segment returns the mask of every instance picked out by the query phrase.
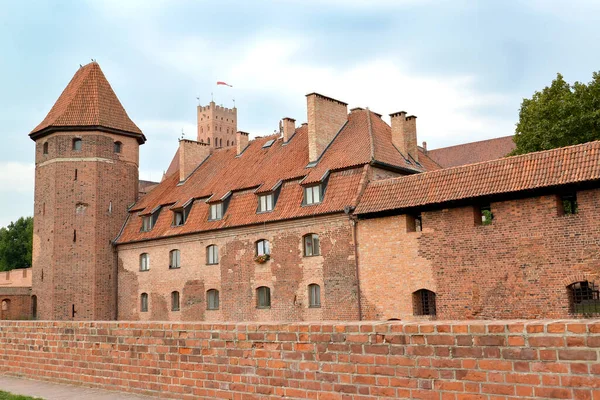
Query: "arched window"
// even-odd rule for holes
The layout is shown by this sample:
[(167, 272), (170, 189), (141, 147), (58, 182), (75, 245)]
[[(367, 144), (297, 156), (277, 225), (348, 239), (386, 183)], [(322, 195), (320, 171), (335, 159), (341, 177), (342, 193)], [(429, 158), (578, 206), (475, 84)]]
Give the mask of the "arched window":
[(31, 299), (32, 314), (32, 318), (35, 319), (37, 319), (37, 296), (35, 295), (33, 295)]
[(75, 151), (81, 151), (82, 147), (82, 141), (80, 138), (76, 138), (72, 140), (72, 150)]
[(435, 293), (426, 289), (421, 289), (413, 293), (413, 305), (414, 315), (436, 315), (436, 306)]
[(210, 310), (215, 310), (219, 309), (219, 291), (215, 289), (211, 289), (207, 291), (207, 309)]
[(173, 291), (171, 294), (171, 310), (174, 311), (179, 311), (180, 309), (180, 295), (178, 291)]
[(265, 239), (261, 239), (256, 242), (256, 256), (269, 255), (270, 255), (270, 245), (269, 241)]
[(46, 154), (44, 155), (48, 154), (48, 142), (45, 142), (43, 145), (43, 154)]
[(219, 259), (218, 248), (216, 245), (208, 245), (206, 249), (206, 263), (209, 265), (217, 264), (219, 263)]
[(150, 258), (149, 254), (145, 253), (142, 253), (140, 256), (140, 271), (148, 271), (150, 266)]
[(180, 268), (180, 250), (176, 249), (170, 251), (169, 256), (169, 268), (171, 269), (175, 269)]
[(317, 308), (321, 307), (320, 286), (317, 284), (310, 284), (308, 287), (309, 303), (309, 307), (312, 308)]
[(8, 311), (10, 306), (10, 300), (8, 299), (3, 299), (1, 303), (1, 310), (4, 311)]
[(316, 234), (308, 234), (303, 237), (304, 247), (304, 256), (316, 256), (320, 255), (320, 251), (319, 236)]
[(115, 143), (114, 141), (114, 153), (121, 153), (122, 149), (122, 143), (120, 141), (116, 141)]
[(265, 286), (261, 286), (256, 289), (257, 308), (271, 308), (270, 288)]
[(585, 314), (600, 313), (600, 300), (599, 291), (595, 284), (586, 280), (584, 281), (576, 282), (568, 286), (570, 296), (571, 310), (572, 313)]
[(219, 139), (219, 147), (222, 147), (222, 139)]
[(140, 311), (143, 312), (148, 312), (148, 294), (146, 293), (142, 293), (140, 297)]

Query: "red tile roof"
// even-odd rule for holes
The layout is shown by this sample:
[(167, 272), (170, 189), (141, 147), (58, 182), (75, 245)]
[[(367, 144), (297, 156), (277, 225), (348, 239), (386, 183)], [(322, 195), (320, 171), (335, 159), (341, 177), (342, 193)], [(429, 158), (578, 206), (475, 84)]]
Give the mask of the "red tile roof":
[(600, 141), (512, 157), (470, 165), (451, 168), (409, 176), (370, 182), (362, 196), (355, 213), (364, 214), (388, 210), (415, 207), (489, 195), (515, 192), (587, 181), (600, 180)]
[[(320, 158), (316, 166), (308, 169), (308, 130), (305, 124), (296, 129), (295, 135), (285, 144), (277, 134), (252, 140), (241, 155), (237, 156), (235, 147), (216, 149), (192, 174), (183, 184), (179, 184), (179, 175), (176, 168), (177, 160), (173, 161), (164, 180), (131, 209), (132, 215), (119, 239), (119, 243), (155, 238), (183, 233), (187, 233), (335, 212), (342, 212), (345, 206), (355, 206), (365, 171), (362, 166), (374, 162), (378, 162), (402, 168), (405, 173), (423, 172), (425, 163), (436, 169), (436, 164), (425, 157), (422, 166), (406, 162), (404, 157), (391, 145), (391, 128), (376, 115), (366, 110), (359, 110), (349, 114), (347, 123)], [(194, 203), (190, 218), (183, 227), (170, 227), (173, 213), (162, 211), (157, 224), (150, 232), (140, 232), (141, 220), (137, 215), (150, 213), (161, 206), (180, 207), (192, 199), (203, 199)], [(330, 171), (330, 176), (322, 204), (305, 207), (301, 206), (303, 194), (301, 184), (317, 183)], [(274, 212), (256, 215), (257, 193), (271, 191), (280, 181), (284, 182)], [(234, 192), (223, 221), (207, 221), (208, 206), (204, 201), (220, 199), (229, 192)], [(264, 143), (275, 138), (271, 147), (263, 148)]]
[(482, 162), (497, 159), (504, 157), (515, 148), (515, 144), (513, 140), (513, 136), (506, 136), (492, 139), (469, 143), (437, 149), (429, 150), (426, 154), (441, 166), (445, 168)]
[(118, 133), (136, 137), (140, 143), (144, 142), (145, 138), (141, 131), (129, 117), (97, 63), (93, 62), (79, 68), (46, 117), (30, 134), (33, 139), (42, 136), (52, 130), (70, 128), (74, 129), (97, 128), (104, 128), (116, 131)]

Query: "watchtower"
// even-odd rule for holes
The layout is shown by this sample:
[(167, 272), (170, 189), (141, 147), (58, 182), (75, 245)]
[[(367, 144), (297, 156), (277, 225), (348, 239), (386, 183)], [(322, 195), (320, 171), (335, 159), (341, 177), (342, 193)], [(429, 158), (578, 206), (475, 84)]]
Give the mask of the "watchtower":
[(235, 107), (231, 109), (216, 105), (212, 100), (208, 106), (198, 106), (197, 111), (198, 137), (199, 142), (207, 143), (212, 147), (216, 148), (223, 147), (234, 146), (236, 142), (237, 122), (237, 110)]

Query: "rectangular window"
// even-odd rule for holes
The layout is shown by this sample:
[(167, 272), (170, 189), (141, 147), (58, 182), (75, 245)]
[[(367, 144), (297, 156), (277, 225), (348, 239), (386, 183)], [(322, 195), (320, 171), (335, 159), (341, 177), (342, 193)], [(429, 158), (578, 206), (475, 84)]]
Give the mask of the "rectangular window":
[(493, 216), (491, 209), (491, 205), (489, 203), (478, 206), (475, 206), (475, 225), (488, 225), (492, 224)]
[(207, 291), (207, 309), (210, 310), (215, 310), (219, 309), (219, 294), (218, 290), (212, 289)]
[(262, 286), (264, 287), (259, 287), (257, 290), (257, 308), (270, 308), (271, 306), (270, 292), (270, 288), (266, 287)]
[(172, 250), (170, 253), (170, 261), (169, 268), (173, 269), (180, 268), (180, 251), (178, 250)]
[(211, 204), (210, 207), (209, 220), (218, 220), (222, 219), (223, 215), (223, 203), (217, 203), (215, 204)]
[(184, 223), (184, 215), (183, 210), (176, 210), (178, 211), (174, 211), (174, 216), (173, 225), (176, 226), (182, 226)]
[(149, 269), (149, 265), (150, 261), (149, 254), (145, 253), (144, 253), (140, 255), (140, 271), (148, 271)]
[(172, 311), (179, 311), (180, 309), (180, 297), (179, 292), (175, 291), (171, 293), (172, 307)]
[(304, 237), (304, 255), (307, 256), (316, 256), (320, 255), (320, 251), (319, 236), (315, 234), (309, 234)]
[(141, 231), (143, 232), (147, 232), (151, 230), (152, 228), (152, 217), (150, 216), (143, 216), (142, 219), (142, 226)]
[(422, 230), (422, 217), (420, 213), (416, 214), (407, 214), (406, 217), (406, 231), (409, 232), (421, 232)]
[(218, 264), (219, 260), (218, 247), (215, 245), (211, 245), (207, 247), (207, 264)]
[(572, 215), (578, 213), (578, 207), (576, 193), (574, 192), (572, 193), (568, 193), (560, 196), (559, 209), (561, 215)]
[(142, 293), (141, 296), (141, 312), (148, 312), (148, 294), (146, 293)]
[(316, 284), (312, 284), (308, 286), (309, 290), (309, 307), (312, 308), (316, 308), (321, 307), (320, 290), (320, 286)]
[(321, 185), (316, 185), (312, 186), (306, 187), (304, 189), (304, 204), (306, 205), (317, 204), (321, 202)]
[(264, 195), (260, 195), (258, 199), (258, 212), (269, 212), (273, 210), (274, 199), (274, 195), (272, 193), (270, 194)]

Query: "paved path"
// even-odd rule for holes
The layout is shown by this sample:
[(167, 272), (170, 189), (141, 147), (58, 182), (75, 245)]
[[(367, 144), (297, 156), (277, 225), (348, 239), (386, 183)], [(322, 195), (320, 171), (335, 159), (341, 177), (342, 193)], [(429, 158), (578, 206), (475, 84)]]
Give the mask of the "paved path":
[(153, 397), (142, 396), (83, 387), (39, 381), (0, 375), (0, 390), (6, 391), (15, 394), (39, 397), (48, 400), (69, 400), (73, 399), (98, 400), (146, 400), (153, 399)]

